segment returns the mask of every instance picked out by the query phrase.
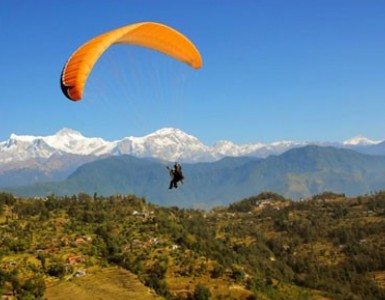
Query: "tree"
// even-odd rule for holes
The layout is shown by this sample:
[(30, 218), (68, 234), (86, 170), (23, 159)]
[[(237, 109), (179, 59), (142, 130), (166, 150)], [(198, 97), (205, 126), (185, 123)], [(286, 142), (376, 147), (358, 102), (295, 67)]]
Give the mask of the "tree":
[(170, 297), (170, 293), (168, 289), (167, 285), (164, 280), (161, 280), (157, 277), (153, 275), (150, 275), (145, 281), (146, 286), (147, 286), (155, 290), (157, 294), (163, 296), (167, 299)]
[(45, 270), (46, 268), (46, 258), (44, 254), (43, 253), (39, 253), (37, 257), (39, 260), (40, 260), (42, 269)]
[(22, 299), (31, 299), (27, 296), (33, 296), (33, 299), (41, 299), (44, 295), (46, 288), (45, 282), (43, 278), (41, 277), (36, 276), (34, 277), (29, 279), (23, 284), (22, 288), (22, 292), (23, 296)]
[(194, 292), (193, 297), (194, 300), (207, 300), (210, 298), (211, 294), (211, 293), (208, 288), (207, 288), (203, 285), (200, 284), (196, 285)]
[(211, 277), (213, 278), (217, 278), (221, 277), (224, 273), (225, 270), (223, 266), (217, 263), (215, 264), (214, 265), (213, 270), (211, 272)]
[(0, 203), (3, 204), (10, 205), (10, 206), (15, 204), (16, 201), (13, 195), (9, 193), (1, 192), (0, 195)]
[(66, 268), (64, 264), (60, 262), (55, 262), (49, 266), (47, 271), (50, 276), (54, 276), (56, 277), (63, 278), (66, 273)]

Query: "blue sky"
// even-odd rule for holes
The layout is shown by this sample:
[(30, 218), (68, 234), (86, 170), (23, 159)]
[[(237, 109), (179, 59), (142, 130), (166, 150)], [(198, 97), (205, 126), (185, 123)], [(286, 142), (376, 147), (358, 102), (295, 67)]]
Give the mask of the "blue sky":
[[(385, 140), (385, 1), (381, 0), (176, 0), (106, 0), (42, 0), (36, 1), (0, 0), (0, 90), (0, 141), (7, 140), (12, 133), (23, 135), (50, 135), (65, 127), (77, 130), (89, 137), (98, 136), (108, 140), (120, 139), (126, 136), (140, 136), (164, 127), (175, 127), (196, 136), (208, 145), (223, 138), (238, 143), (272, 142), (280, 140), (341, 141), (359, 135), (378, 140)], [(203, 69), (194, 70), (157, 52), (133, 46), (112, 46), (98, 61), (87, 82), (83, 100), (77, 103), (67, 100), (61, 92), (59, 81), (61, 70), (68, 57), (83, 43), (97, 35), (121, 26), (142, 21), (152, 21), (167, 24), (182, 32), (195, 43), (203, 58)]]

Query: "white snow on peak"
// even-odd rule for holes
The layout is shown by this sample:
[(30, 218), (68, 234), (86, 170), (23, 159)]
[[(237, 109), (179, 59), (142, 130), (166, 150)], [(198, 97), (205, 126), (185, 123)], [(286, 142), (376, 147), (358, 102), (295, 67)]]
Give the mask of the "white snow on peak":
[(24, 135), (19, 135), (12, 133), (9, 140), (14, 141), (27, 142), (31, 142), (38, 137), (34, 136)]
[(213, 152), (214, 152), (222, 156), (240, 156), (249, 154), (259, 150), (266, 146), (266, 145), (260, 143), (252, 144), (248, 144), (238, 145), (230, 141), (224, 140), (220, 140), (215, 143), (213, 147)]
[(99, 153), (100, 149), (107, 146), (112, 142), (107, 142), (100, 138), (92, 138), (84, 137), (80, 132), (66, 128), (57, 132), (56, 134), (44, 137), (36, 137), (36, 140), (39, 140), (45, 143), (54, 149), (67, 153), (82, 155), (92, 155), (90, 154), (99, 155), (104, 154), (108, 151), (100, 151), (103, 153)]
[(276, 146), (288, 146), (295, 145), (299, 144), (299, 142), (287, 140), (282, 140), (284, 141), (280, 141), (271, 143), (271, 145)]
[[(138, 157), (151, 157), (169, 161), (194, 162), (203, 162), (214, 161), (226, 156), (253, 156), (262, 158), (273, 154), (278, 155), (292, 148), (304, 146), (309, 144), (320, 145), (325, 143), (286, 141), (281, 141), (268, 144), (254, 143), (238, 145), (230, 141), (222, 140), (217, 142), (212, 146), (206, 146), (196, 137), (188, 134), (179, 129), (173, 128), (163, 128), (141, 137), (130, 136), (117, 141), (109, 141), (96, 137), (85, 137), (80, 132), (65, 128), (52, 135), (46, 136), (36, 136), (11, 134), (8, 140), (0, 143), (0, 168), (2, 163), (21, 163), (33, 159), (47, 159), (54, 155), (60, 155), (69, 154), (83, 156), (103, 156), (129, 154)], [(352, 139), (335, 145), (339, 147), (359, 147), (368, 146), (382, 142), (370, 140), (361, 136), (358, 136)]]
[(195, 137), (186, 133), (179, 129), (171, 128), (163, 128), (147, 135), (142, 138), (143, 140), (155, 142), (162, 144), (163, 143), (168, 143), (166, 144), (175, 143), (188, 146), (186, 144), (186, 143), (201, 144), (201, 142)]
[(381, 143), (383, 141), (379, 141), (371, 140), (365, 137), (359, 135), (343, 142), (343, 145), (347, 146), (351, 146), (351, 145), (355, 146), (359, 145), (364, 146), (369, 145), (373, 145)]
[(157, 136), (164, 135), (171, 135), (175, 134), (188, 135), (188, 134), (179, 129), (175, 128), (163, 128), (158, 130), (157, 130), (152, 133), (151, 133), (146, 136), (150, 136), (157, 135)]
[(107, 142), (100, 138), (89, 138), (82, 136), (79, 132), (69, 129), (62, 129), (53, 135), (47, 136), (36, 136), (11, 134), (11, 135), (8, 141), (0, 143), (0, 163), (20, 161), (25, 161), (33, 158), (42, 158), (46, 159), (55, 154), (66, 153), (80, 155), (99, 155), (108, 154), (112, 147), (110, 146), (111, 142)]
[(210, 153), (209, 148), (200, 142), (197, 138), (186, 133), (178, 129), (172, 128), (163, 128), (142, 137), (127, 137), (117, 143), (114, 153), (118, 154), (129, 154), (141, 157), (154, 157), (163, 160), (174, 161), (178, 160), (199, 161), (203, 159), (206, 160), (214, 160)]
[(75, 130), (67, 128), (64, 128), (60, 130), (54, 135), (61, 136), (68, 136), (77, 137), (75, 136), (83, 137), (83, 135), (79, 132)]

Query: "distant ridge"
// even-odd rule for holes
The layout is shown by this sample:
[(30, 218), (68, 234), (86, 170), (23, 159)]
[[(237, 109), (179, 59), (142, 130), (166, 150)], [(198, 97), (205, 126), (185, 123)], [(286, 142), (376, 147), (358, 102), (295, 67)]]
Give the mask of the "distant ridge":
[(364, 194), (379, 190), (385, 189), (385, 156), (372, 156), (363, 154), (347, 149), (339, 149), (332, 147), (311, 146), (292, 149), (278, 156), (273, 155), (263, 159), (252, 157), (225, 158), (211, 163), (182, 164), (186, 179), (184, 184), (174, 191), (167, 190), (169, 177), (163, 161), (133, 157), (128, 155), (114, 156), (88, 163), (80, 167), (64, 181), (53, 183), (40, 183), (23, 187), (7, 188), (6, 190), (21, 196), (71, 195), (82, 192), (90, 194), (110, 195), (119, 194), (133, 194), (144, 197), (152, 202), (164, 205), (174, 205), (186, 207), (203, 207), (207, 208), (228, 203), (263, 192), (274, 192), (292, 199), (298, 199), (307, 197), (327, 191), (352, 195)]
[(33, 158), (47, 159), (55, 154), (86, 156), (105, 156), (126, 154), (138, 157), (151, 157), (169, 161), (179, 160), (185, 162), (204, 162), (215, 161), (227, 156), (253, 156), (264, 158), (273, 154), (280, 154), (290, 149), (307, 145), (332, 146), (340, 148), (369, 147), (378, 146), (385, 143), (385, 141), (374, 141), (361, 136), (339, 143), (321, 142), (279, 141), (268, 144), (261, 143), (238, 145), (230, 141), (218, 141), (212, 146), (204, 145), (199, 139), (176, 128), (163, 128), (142, 137), (135, 137), (131, 136), (115, 141), (109, 141), (96, 137), (85, 137), (80, 132), (65, 128), (53, 135), (47, 136), (32, 136), (12, 134), (7, 141), (0, 142), (0, 164), (5, 164), (17, 161), (27, 161)]
[(142, 137), (126, 137), (120, 140), (109, 141), (96, 137), (86, 137), (76, 130), (65, 128), (53, 135), (47, 136), (33, 136), (12, 134), (8, 140), (0, 143), (0, 188), (63, 180), (73, 173), (77, 168), (86, 163), (112, 156), (129, 155), (139, 158), (148, 158), (157, 159), (163, 162), (174, 161), (185, 163), (193, 163), (214, 162), (226, 157), (237, 157), (246, 156), (260, 158), (264, 158), (274, 155), (279, 155), (291, 149), (308, 145), (329, 146), (354, 150), (373, 155), (385, 155), (385, 142), (373, 141), (363, 137), (357, 137), (341, 143), (280, 141), (269, 144), (256, 143), (252, 144), (238, 145), (230, 141), (219, 141), (210, 146), (203, 144), (199, 139), (176, 128), (163, 128)]

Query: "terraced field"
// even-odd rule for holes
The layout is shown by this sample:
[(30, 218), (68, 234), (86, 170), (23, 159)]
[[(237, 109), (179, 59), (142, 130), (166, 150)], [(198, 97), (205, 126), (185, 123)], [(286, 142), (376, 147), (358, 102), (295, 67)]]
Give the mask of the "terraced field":
[(50, 300), (76, 300), (80, 299), (85, 300), (114, 299), (116, 300), (125, 299), (151, 300), (162, 299), (154, 294), (150, 289), (146, 287), (139, 281), (135, 275), (121, 268), (115, 267), (110, 267), (108, 268), (98, 268), (87, 270), (87, 272), (84, 276), (78, 277), (72, 277), (71, 279), (52, 282), (47, 285), (45, 297)]

